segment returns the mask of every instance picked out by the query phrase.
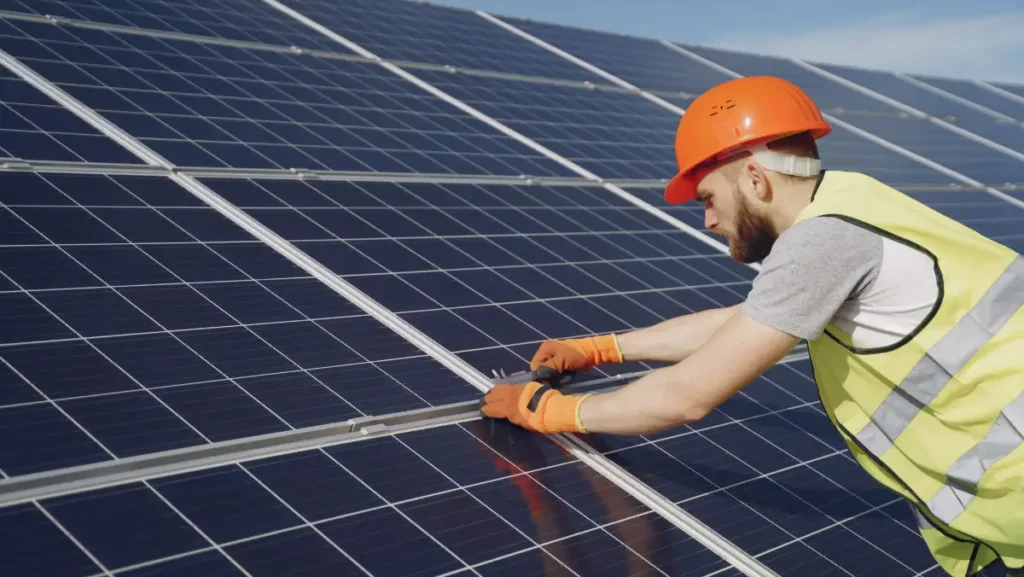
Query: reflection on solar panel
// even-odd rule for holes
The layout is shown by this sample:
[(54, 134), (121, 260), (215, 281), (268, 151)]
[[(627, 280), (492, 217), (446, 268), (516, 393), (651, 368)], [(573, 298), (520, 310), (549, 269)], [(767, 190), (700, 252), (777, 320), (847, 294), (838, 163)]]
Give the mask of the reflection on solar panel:
[[(672, 316), (742, 302), (757, 271), (732, 261), (696, 206), (665, 206), (663, 181), (672, 175), (674, 124), (694, 95), (737, 74), (778, 74), (801, 84), (839, 123), (821, 146), (827, 168), (867, 172), (1017, 251), (1023, 251), (1024, 91), (1014, 85), (893, 74), (763, 57), (477, 14), (401, 0), (117, 0), (7, 0), (0, 3), (0, 533), (4, 574), (128, 577), (186, 575), (717, 575), (940, 575), (904, 502), (865, 476), (825, 416), (808, 365), (799, 355), (785, 360), (698, 423), (654, 436), (540, 437), (501, 422), (481, 421), (472, 408), (493, 369), (520, 370), (543, 340), (641, 328)], [(593, 371), (596, 377), (632, 378), (661, 365), (633, 363)], [(563, 56), (558, 49), (601, 69), (604, 76)], [(355, 44), (346, 45), (296, 14)]]

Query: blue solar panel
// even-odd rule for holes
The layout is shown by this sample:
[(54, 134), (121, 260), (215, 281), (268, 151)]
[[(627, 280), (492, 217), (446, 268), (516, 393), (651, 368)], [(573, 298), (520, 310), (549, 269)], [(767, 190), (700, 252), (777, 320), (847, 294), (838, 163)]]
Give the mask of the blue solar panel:
[[(217, 180), (203, 180), (207, 186), (322, 263), (477, 368), (487, 373), (497, 366), (522, 367), (542, 340), (643, 327), (664, 318), (707, 307), (736, 304), (748, 290), (754, 271), (601, 188), (569, 187), (322, 182)], [(625, 365), (614, 368), (621, 372), (645, 367)]]
[(695, 95), (730, 78), (721, 72), (682, 56), (654, 40), (601, 32), (513, 18), (501, 17), (504, 21), (600, 68), (646, 90), (672, 92), (682, 92)]
[(442, 575), (472, 566), (475, 574), (592, 575), (609, 569), (633, 574), (710, 575), (727, 567), (726, 563), (629, 495), (549, 442), (503, 423), (443, 427), (235, 464), (14, 506), (0, 512), (0, 525), (10, 537), (0, 546), (7, 564), (21, 574), (87, 576), (107, 571), (121, 575), (270, 575)]
[(997, 82), (991, 82), (992, 85), (1024, 99), (1024, 84), (1009, 83)]
[(971, 81), (920, 75), (912, 75), (913, 78), (987, 108), (1015, 119), (1019, 122), (1024, 120), (1024, 100), (1014, 100)]
[(0, 35), (0, 47), (43, 71), (49, 79), (179, 166), (263, 169), (348, 170), (357, 171), (492, 175), (574, 175), (564, 168), (373, 64), (88, 30), (59, 30), (40, 40), (37, 31), (46, 24), (12, 22), (22, 36)]
[[(129, 153), (121, 146), (20, 78), (4, 68), (0, 69), (0, 157), (51, 161), (141, 164), (140, 160)], [(4, 24), (0, 20), (0, 30)]]
[(678, 115), (628, 93), (585, 89), (465, 75), (452, 75), (440, 72), (417, 72), (418, 76), (592, 172), (608, 178), (649, 179), (670, 178), (676, 171), (672, 146)]
[(308, 28), (293, 19), (283, 18), (281, 13), (262, 1), (255, 2), (244, 0), (0, 0), (0, 9), (21, 13), (61, 17), (74, 20), (219, 38), (231, 40), (347, 52), (343, 47), (321, 35), (310, 34)]
[(4, 235), (0, 237), (0, 277), (7, 282), (0, 294), (0, 396), (0, 470), (13, 475), (338, 421), (356, 416), (428, 406), (466, 397), (476, 391), (403, 339), (170, 181), (159, 178), (0, 173), (0, 207), (3, 211)]
[(399, 0), (347, 0), (343, 2), (328, 0), (284, 0), (284, 4), (383, 58), (455, 66), (466, 68), (563, 79), (599, 81), (599, 77), (559, 57), (487, 22), (472, 12), (439, 7), (424, 3)]
[[(232, 169), (195, 175), (211, 191), (441, 345), (443, 355), (421, 349), (165, 176), (80, 173), (86, 162), (140, 163), (137, 157), (1, 66), (0, 156), (64, 162), (64, 172), (0, 172), (0, 479), (309, 427), (477, 398), (480, 392), (438, 360), (460, 360), (482, 372), (522, 369), (541, 341), (640, 328), (684, 313), (741, 302), (756, 272), (678, 229), (261, 1), (228, 0), (0, 0), (0, 9), (91, 21), (89, 28), (0, 15), (0, 48), (182, 169)], [(736, 577), (739, 571), (555, 443), (502, 422), (474, 421), (253, 460), (219, 462), (0, 508), (0, 555), (15, 573), (95, 576), (250, 575), (680, 575)], [(904, 502), (865, 476), (822, 411), (807, 362), (778, 365), (697, 423), (652, 436), (581, 435), (590, 447), (781, 575), (939, 575)], [(283, 3), (385, 58), (478, 69), (475, 75), (406, 65), (406, 70), (604, 179), (631, 179), (627, 190), (710, 237), (699, 206), (666, 206), (661, 181), (676, 173), (672, 148), (678, 116), (471, 13), (404, 1), (287, 0)], [(741, 74), (775, 73), (800, 83), (826, 109), (853, 124), (988, 184), (1021, 182), (1020, 162), (929, 123), (900, 116), (892, 106), (780, 59), (688, 48)], [(1024, 250), (1019, 209), (983, 192), (945, 189), (954, 179), (838, 126), (821, 145), (826, 168), (869, 173), (1013, 249)], [(657, 90), (679, 108), (728, 75), (649, 40), (516, 20), (508, 21), (644, 89)], [(955, 114), (957, 125), (1019, 149), (1020, 135), (965, 105), (903, 86), (891, 95), (932, 114)], [(629, 363), (593, 371), (598, 376), (659, 367), (659, 363)], [(519, 175), (570, 177), (573, 181), (524, 183)], [(301, 179), (288, 169), (346, 172)], [(290, 45), (331, 51), (313, 56), (288, 49)], [(569, 86), (549, 80), (593, 81), (600, 87)], [(108, 23), (147, 30), (103, 30)], [(171, 31), (208, 37), (184, 41)]]
[(933, 116), (946, 119), (953, 124), (1015, 150), (1024, 151), (1024, 132), (1019, 124), (1001, 123), (991, 115), (972, 108), (966, 105), (906, 81), (888, 73), (847, 67), (818, 65), (823, 69), (888, 97), (909, 105)]

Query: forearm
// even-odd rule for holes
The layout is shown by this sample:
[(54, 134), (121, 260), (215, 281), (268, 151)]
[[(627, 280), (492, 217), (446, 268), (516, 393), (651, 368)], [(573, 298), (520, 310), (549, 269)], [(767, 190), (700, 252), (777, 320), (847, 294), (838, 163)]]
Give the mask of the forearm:
[(680, 364), (650, 372), (639, 379), (615, 391), (592, 395), (584, 401), (580, 409), (580, 419), (589, 432), (625, 435), (650, 434), (666, 430), (699, 420), (712, 408), (700, 403), (699, 399), (686, 394), (687, 389), (685, 377), (680, 370)]
[(625, 361), (652, 361), (679, 362), (687, 357), (702, 345), (739, 310), (740, 304), (730, 307), (708, 310), (669, 319), (651, 326), (618, 335), (618, 342)]

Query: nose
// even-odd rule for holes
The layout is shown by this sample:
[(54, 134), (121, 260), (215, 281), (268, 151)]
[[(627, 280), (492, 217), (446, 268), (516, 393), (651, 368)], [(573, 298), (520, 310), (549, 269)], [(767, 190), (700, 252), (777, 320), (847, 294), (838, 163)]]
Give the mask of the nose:
[(718, 225), (718, 220), (714, 213), (712, 209), (705, 209), (705, 228), (712, 229)]

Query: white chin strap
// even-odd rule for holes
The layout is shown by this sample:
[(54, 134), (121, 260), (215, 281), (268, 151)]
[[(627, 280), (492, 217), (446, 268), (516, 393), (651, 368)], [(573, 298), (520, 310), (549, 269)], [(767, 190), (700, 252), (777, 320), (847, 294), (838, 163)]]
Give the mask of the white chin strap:
[(755, 160), (764, 168), (788, 175), (803, 177), (815, 176), (821, 171), (821, 159), (801, 156), (770, 150), (765, 143), (749, 149)]

